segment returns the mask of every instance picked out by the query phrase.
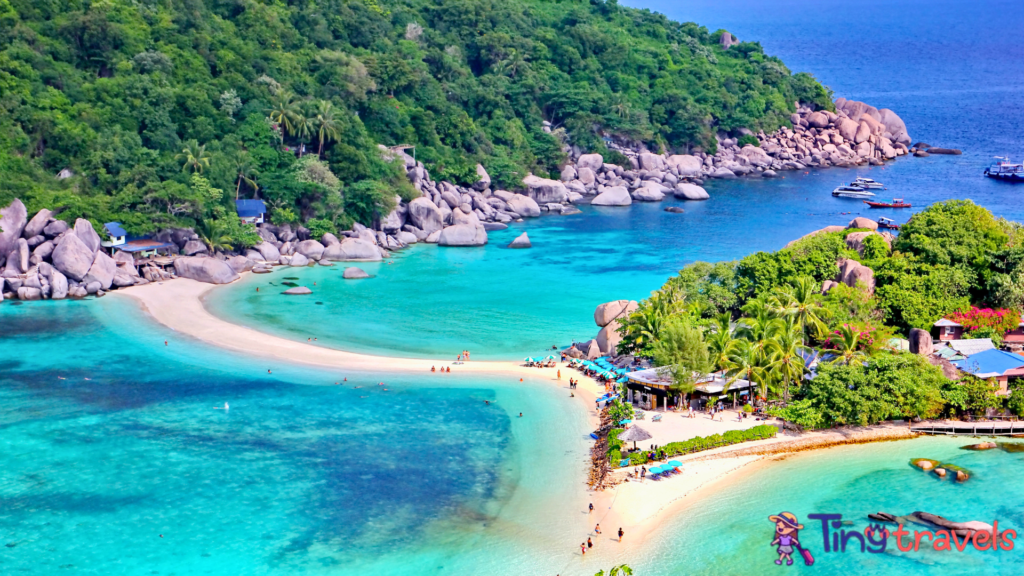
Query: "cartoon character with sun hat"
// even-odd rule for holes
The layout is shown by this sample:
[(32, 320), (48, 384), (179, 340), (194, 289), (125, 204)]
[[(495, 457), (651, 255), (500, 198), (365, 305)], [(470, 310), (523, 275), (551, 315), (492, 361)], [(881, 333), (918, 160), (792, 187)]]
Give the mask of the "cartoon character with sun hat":
[(785, 559), (787, 567), (793, 564), (792, 554), (795, 548), (799, 550), (808, 566), (813, 563), (813, 558), (808, 551), (800, 547), (798, 532), (804, 528), (795, 515), (789, 512), (783, 512), (777, 515), (770, 516), (769, 520), (775, 523), (775, 536), (770, 545), (778, 545), (777, 551), (779, 558), (774, 562), (780, 566)]

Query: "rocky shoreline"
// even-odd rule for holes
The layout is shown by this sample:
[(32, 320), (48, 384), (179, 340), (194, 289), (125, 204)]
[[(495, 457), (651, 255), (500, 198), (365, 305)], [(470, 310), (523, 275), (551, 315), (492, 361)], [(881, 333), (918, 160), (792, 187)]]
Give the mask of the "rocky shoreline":
[[(903, 121), (892, 111), (841, 98), (836, 101), (836, 113), (801, 107), (791, 116), (792, 128), (785, 127), (769, 135), (740, 129), (738, 138), (719, 133), (717, 151), (712, 155), (697, 151), (691, 154), (654, 154), (641, 145), (608, 144), (628, 160), (628, 167), (607, 163), (601, 154), (585, 154), (574, 146), (565, 146), (572, 161), (564, 166), (558, 180), (527, 175), (518, 191), (492, 190), (490, 177), (484, 166), (477, 165), (478, 181), (469, 188), (432, 180), (423, 163), (403, 152), (381, 146), (383, 155), (403, 162), (409, 179), (421, 196), (406, 203), (396, 198), (397, 207), (369, 228), (356, 223), (351, 230), (314, 239), (305, 227), (258, 225), (261, 243), (242, 251), (210, 251), (191, 229), (170, 229), (159, 232), (154, 238), (177, 248), (171, 256), (139, 258), (115, 249), (112, 257), (102, 250), (100, 237), (90, 222), (79, 218), (72, 227), (45, 208), (30, 219), (20, 199), (0, 211), (0, 265), (6, 264), (1, 275), (0, 298), (28, 300), (80, 298), (114, 289), (182, 277), (217, 284), (233, 282), (242, 272), (267, 273), (275, 266), (331, 265), (335, 261), (381, 261), (393, 252), (421, 242), (451, 247), (481, 246), (488, 243), (488, 232), (507, 228), (509, 223), (548, 214), (570, 215), (580, 213), (576, 205), (627, 206), (635, 202), (659, 202), (670, 196), (692, 202), (711, 198), (702, 185), (706, 179), (776, 176), (777, 171), (805, 169), (811, 167), (876, 165), (906, 154), (959, 153), (922, 144), (907, 148), (911, 141)], [(603, 330), (596, 348), (606, 351), (614, 345), (613, 327)], [(514, 248), (531, 248), (529, 238), (522, 235), (508, 246)], [(757, 136), (758, 145), (738, 145), (743, 137)], [(683, 212), (677, 206), (668, 211)]]

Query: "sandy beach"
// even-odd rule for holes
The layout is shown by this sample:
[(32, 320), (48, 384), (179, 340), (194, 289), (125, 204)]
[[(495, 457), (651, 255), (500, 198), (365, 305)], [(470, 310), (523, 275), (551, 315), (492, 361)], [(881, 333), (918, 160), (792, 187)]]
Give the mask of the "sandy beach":
[[(202, 299), (218, 286), (180, 279), (116, 291), (107, 296), (133, 298), (158, 322), (178, 333), (222, 348), (258, 357), (262, 361), (252, 369), (261, 372), (273, 368), (275, 362), (298, 363), (325, 368), (373, 371), (385, 368), (390, 372), (429, 373), (431, 366), (451, 366), (453, 373), (493, 374), (559, 384), (567, 388), (570, 377), (580, 381), (577, 391), (594, 427), (599, 423), (593, 400), (605, 391), (603, 385), (561, 364), (556, 368), (533, 368), (509, 361), (473, 361), (453, 366), (450, 360), (405, 358), (354, 353), (286, 339), (222, 320), (206, 310)], [(684, 464), (683, 474), (656, 482), (628, 480), (626, 468), (611, 473), (618, 485), (593, 494), (594, 522), (603, 524), (605, 534), (611, 534), (622, 527), (629, 536), (623, 543), (629, 546), (641, 545), (662, 519), (699, 500), (702, 491), (720, 489), (723, 484), (768, 463), (780, 454), (847, 444), (902, 439), (915, 436), (906, 426), (887, 425), (858, 429), (836, 430), (798, 434), (785, 433), (771, 439), (735, 445), (675, 458)], [(739, 420), (733, 412), (727, 411), (722, 422), (712, 421), (702, 413), (692, 420), (679, 413), (665, 413), (662, 422), (639, 421), (655, 438), (641, 444), (641, 448), (761, 424), (752, 419)], [(559, 380), (556, 372), (565, 369)]]

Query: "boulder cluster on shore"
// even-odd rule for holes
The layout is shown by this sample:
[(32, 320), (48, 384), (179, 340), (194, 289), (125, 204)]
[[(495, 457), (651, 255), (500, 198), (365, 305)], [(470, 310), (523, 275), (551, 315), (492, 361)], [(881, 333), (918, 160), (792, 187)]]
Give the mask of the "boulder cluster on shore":
[[(380, 261), (394, 251), (421, 242), (453, 247), (483, 246), (488, 243), (488, 232), (507, 228), (509, 222), (551, 214), (567, 215), (580, 213), (576, 205), (626, 206), (636, 202), (658, 202), (670, 195), (688, 201), (708, 200), (709, 195), (702, 185), (708, 178), (773, 177), (777, 171), (880, 163), (908, 153), (959, 153), (922, 144), (907, 148), (911, 141), (903, 122), (893, 111), (842, 98), (836, 100), (836, 113), (801, 107), (791, 117), (793, 128), (784, 127), (771, 134), (757, 133), (758, 146), (738, 143), (752, 132), (740, 129), (740, 139), (719, 133), (717, 153), (655, 154), (641, 144), (609, 143), (609, 147), (625, 158), (629, 165), (609, 164), (601, 154), (586, 153), (568, 144), (565, 149), (571, 161), (564, 166), (558, 180), (528, 175), (516, 192), (491, 188), (492, 181), (484, 166), (477, 165), (478, 181), (467, 187), (432, 180), (424, 164), (403, 151), (381, 147), (383, 155), (403, 161), (409, 180), (422, 195), (406, 203), (396, 198), (396, 208), (368, 228), (360, 224), (337, 235), (327, 233), (316, 240), (305, 227), (257, 225), (261, 243), (242, 251), (210, 251), (191, 229), (170, 229), (159, 232), (154, 239), (172, 245), (171, 258), (138, 258), (115, 249), (112, 257), (102, 249), (100, 237), (88, 220), (78, 219), (72, 227), (44, 208), (30, 220), (20, 199), (0, 211), (0, 267), (0, 298), (32, 299), (82, 297), (117, 288), (182, 277), (218, 284), (233, 282), (241, 272), (267, 273), (275, 266), (331, 265), (333, 261)], [(508, 246), (516, 249), (533, 246), (524, 233)], [(598, 348), (606, 352), (613, 337), (607, 334)], [(863, 280), (864, 273), (851, 268), (849, 275)], [(683, 212), (674, 205), (668, 211)]]

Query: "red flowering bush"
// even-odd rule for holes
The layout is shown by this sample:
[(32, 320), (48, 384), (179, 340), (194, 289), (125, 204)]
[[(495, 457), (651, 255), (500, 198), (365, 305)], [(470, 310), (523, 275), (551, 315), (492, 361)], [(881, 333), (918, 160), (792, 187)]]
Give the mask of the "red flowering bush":
[(972, 306), (970, 310), (963, 312), (956, 312), (948, 318), (962, 325), (966, 331), (971, 332), (984, 328), (990, 328), (1001, 337), (1008, 331), (1015, 329), (1020, 325), (1021, 317), (1017, 311), (1012, 309), (998, 309), (986, 308), (982, 309)]

